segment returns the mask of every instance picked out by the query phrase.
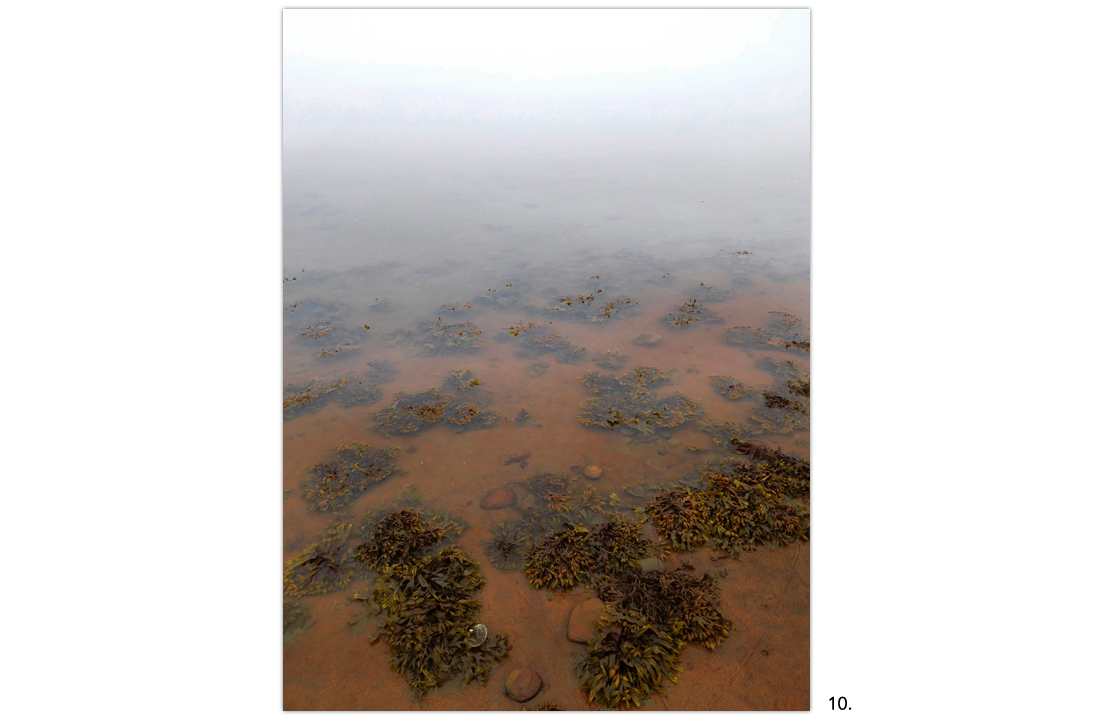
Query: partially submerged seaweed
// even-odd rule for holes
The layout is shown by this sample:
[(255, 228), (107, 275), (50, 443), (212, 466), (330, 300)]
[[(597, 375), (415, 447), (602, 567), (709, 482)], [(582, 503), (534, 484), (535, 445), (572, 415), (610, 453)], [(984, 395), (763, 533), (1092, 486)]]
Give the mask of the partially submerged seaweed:
[(283, 603), (283, 643), (292, 644), (296, 637), (302, 634), (316, 623), (315, 619), (311, 617), (310, 609), (306, 604), (295, 602)]
[(492, 427), (500, 420), (501, 416), (497, 411), (483, 409), (471, 401), (453, 405), (451, 394), (443, 394), (435, 388), (430, 388), (414, 395), (401, 392), (396, 393), (392, 404), (375, 415), (375, 419), (379, 427), (386, 432), (391, 433), (407, 434), (416, 432), (426, 425), (445, 419), (462, 431)]
[(455, 391), (473, 388), (480, 384), (479, 378), (474, 378), (470, 369), (452, 370), (449, 374), (444, 383), (443, 388), (450, 391)]
[(503, 572), (511, 572), (521, 567), (524, 563), (526, 550), (530, 547), (531, 538), (522, 525), (507, 521), (497, 525), (491, 529), (491, 539), (483, 541), (482, 544), (488, 559), (494, 567)]
[(551, 329), (552, 322), (540, 323), (532, 321), (524, 321), (508, 328), (497, 336), (497, 340), (510, 341), (514, 338), (518, 347), (517, 356), (552, 355), (559, 364), (573, 364), (584, 358), (585, 348), (578, 348), (563, 336)]
[(732, 377), (723, 375), (708, 376), (714, 387), (724, 396), (731, 400), (738, 400), (753, 395), (757, 390)]
[(676, 683), (676, 673), (680, 671), (678, 659), (685, 643), (673, 634), (672, 629), (664, 629), (646, 621), (640, 615), (608, 610), (601, 624), (612, 623), (600, 629), (587, 646), (587, 654), (578, 665), (581, 688), (592, 705), (623, 710), (630, 705), (638, 709), (667, 678)]
[(578, 420), (583, 424), (613, 429), (617, 426), (631, 427), (639, 432), (652, 433), (654, 428), (666, 428), (680, 425), (698, 414), (699, 410), (696, 402), (677, 392), (662, 397), (648, 389), (667, 382), (667, 373), (656, 368), (637, 366), (630, 373), (612, 378), (605, 377), (596, 371), (589, 371), (579, 379), (596, 395), (582, 403)]
[(349, 503), (371, 486), (389, 477), (395, 470), (394, 459), (399, 449), (378, 448), (372, 449), (367, 443), (353, 442), (335, 448), (333, 461), (319, 463), (308, 468), (306, 472), (307, 476), (301, 487), (310, 510), (326, 511), (336, 509)]
[(391, 405), (376, 414), (375, 418), (378, 425), (386, 431), (404, 434), (416, 432), (426, 425), (434, 423), (445, 417), (446, 412), (452, 396), (446, 394), (442, 395), (436, 388), (430, 388), (425, 391), (413, 394), (397, 392)]
[(329, 380), (319, 381), (313, 380), (307, 385), (289, 385), (284, 388), (283, 410), (284, 420), (289, 420), (301, 414), (319, 409), (327, 404), (331, 399), (331, 394), (335, 393), (348, 383), (347, 378), (337, 378)]
[(407, 343), (423, 355), (438, 356), (472, 353), (485, 346), (486, 342), (482, 337), (482, 332), (471, 322), (445, 324), (439, 317), (436, 322), (423, 322), (408, 330), (395, 331), (392, 336), (397, 343)]
[(373, 529), (369, 540), (357, 546), (354, 552), (357, 560), (370, 569), (380, 570), (389, 565), (404, 562), (411, 558), (419, 556), (427, 549), (441, 542), (446, 536), (446, 531), (441, 525), (425, 520), (420, 513), (414, 510), (402, 510), (385, 517), (378, 522)]
[(760, 443), (744, 442), (733, 436), (731, 442), (738, 451), (757, 459), (758, 463), (732, 462), (708, 463), (702, 470), (699, 491), (681, 484), (664, 491), (647, 504), (645, 514), (654, 524), (659, 534), (679, 550), (694, 550), (709, 542), (731, 557), (767, 544), (785, 546), (797, 540), (808, 540), (809, 465), (807, 461), (789, 456)]
[(599, 574), (618, 575), (638, 569), (641, 561), (653, 555), (653, 544), (643, 537), (640, 525), (618, 518), (605, 523), (592, 526), (587, 539), (587, 553), (592, 557), (592, 566)]
[(620, 369), (623, 365), (625, 357), (619, 350), (614, 349), (610, 350), (606, 350), (593, 356), (593, 362), (599, 367), (604, 370), (613, 371)]
[(653, 545), (642, 536), (640, 526), (617, 516), (606, 522), (592, 525), (587, 529), (583, 523), (563, 523), (562, 528), (539, 541), (526, 552), (525, 575), (533, 586), (540, 589), (569, 589), (580, 583), (587, 583), (594, 577), (618, 575), (638, 568), (641, 561), (653, 554)]
[(722, 316), (716, 312), (705, 307), (698, 298), (692, 298), (675, 309), (663, 318), (670, 326), (681, 327), (700, 322), (719, 322), (723, 320)]
[(801, 319), (784, 311), (770, 311), (771, 317), (765, 327), (759, 328), (744, 326), (736, 326), (725, 332), (724, 339), (733, 344), (771, 347), (785, 350), (792, 349), (809, 354), (810, 344), (808, 336), (800, 333), (809, 331)]
[[(499, 634), (485, 641), (475, 635), (481, 602), (469, 599), (486, 584), (478, 565), (460, 547), (450, 547), (428, 556), (419, 556), (428, 546), (427, 541), (436, 535), (436, 527), (431, 528), (418, 518), (398, 513), (399, 519), (382, 519), (374, 532), (373, 546), (395, 544), (403, 549), (402, 559), (384, 565), (372, 597), (376, 606), (388, 615), (373, 639), (384, 639), (389, 649), (389, 666), (404, 676), (415, 696), (420, 699), (430, 691), (457, 677), (464, 687), (474, 680), (485, 686), (499, 660), (508, 656), (511, 646), (506, 633)], [(413, 530), (408, 534), (385, 535), (381, 529), (409, 527)]]
[(464, 403), (450, 408), (446, 416), (449, 422), (459, 427), (459, 431), (488, 428), (494, 426), (500, 418), (500, 414), (496, 411), (482, 409), (473, 403)]
[(340, 524), (328, 530), (319, 541), (287, 563), (283, 581), (284, 594), (290, 596), (299, 596), (323, 594), (332, 590), (346, 588), (354, 578), (359, 566), (354, 557), (350, 539), (352, 525)]
[(585, 546), (589, 531), (581, 525), (574, 525), (567, 523), (563, 528), (537, 543), (527, 551), (524, 568), (525, 574), (531, 584), (538, 589), (569, 589), (586, 579), (586, 574), (593, 566), (593, 560), (585, 550)]

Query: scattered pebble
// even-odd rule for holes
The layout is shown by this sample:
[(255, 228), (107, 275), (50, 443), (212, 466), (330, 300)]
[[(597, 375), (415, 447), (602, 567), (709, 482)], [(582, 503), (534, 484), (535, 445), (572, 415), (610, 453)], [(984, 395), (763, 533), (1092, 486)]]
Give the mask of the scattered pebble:
[(486, 494), (480, 502), (480, 508), (486, 510), (491, 510), (502, 509), (513, 505), (516, 501), (516, 494), (511, 488), (503, 487), (494, 490)]
[(542, 679), (537, 672), (529, 668), (521, 668), (510, 673), (505, 682), (505, 691), (509, 698), (517, 702), (527, 702), (537, 695), (542, 686)]

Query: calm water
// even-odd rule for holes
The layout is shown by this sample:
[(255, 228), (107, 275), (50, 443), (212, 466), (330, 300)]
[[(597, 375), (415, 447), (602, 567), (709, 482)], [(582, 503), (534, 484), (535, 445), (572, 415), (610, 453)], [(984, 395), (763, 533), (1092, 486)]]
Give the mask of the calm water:
[[(457, 543), (480, 563), (485, 582), (479, 619), (493, 634), (508, 632), (513, 648), (486, 687), (450, 682), (418, 703), (399, 674), (389, 669), (386, 644), (368, 640), (383, 618), (365, 617), (351, 594), (371, 595), (376, 575), (368, 572), (344, 589), (284, 601), (300, 603), (310, 616), (287, 631), (284, 649), (285, 709), (520, 709), (501, 689), (511, 670), (531, 666), (544, 678), (544, 688), (530, 705), (553, 699), (572, 711), (589, 709), (573, 666), (584, 647), (565, 638), (570, 609), (591, 593), (586, 587), (562, 594), (532, 589), (522, 572), (502, 572), (490, 563), (481, 545), (498, 522), (518, 519), (527, 498), (520, 483), (537, 473), (570, 473), (579, 491), (587, 485), (641, 505), (625, 488), (670, 483), (725, 455), (698, 421), (747, 422), (763, 408), (762, 389), (785, 392), (787, 360), (807, 379), (810, 355), (770, 343), (734, 344), (724, 338), (733, 327), (770, 328), (780, 318), (809, 340), (809, 205), (807, 129), (757, 127), (722, 131), (539, 134), (408, 132), (369, 137), (350, 133), (321, 138), (286, 135), (284, 200), (284, 382), (289, 393), (323, 380), (363, 380), (383, 362), (397, 371), (363, 404), (344, 406), (335, 392), (284, 422), (284, 562), (289, 562), (337, 523), (352, 523), (356, 534), (368, 509), (413, 506), (428, 514), (450, 513), (467, 524)], [(809, 546), (805, 543), (743, 555), (740, 561), (712, 559), (710, 548), (668, 556), (669, 570), (690, 560), (699, 572), (719, 573), (720, 607), (739, 629), (713, 652), (688, 644), (677, 685), (667, 684), (648, 709), (808, 709), (809, 699)], [(591, 392), (578, 378), (589, 371), (619, 376), (637, 365), (665, 369), (671, 382), (657, 393), (679, 392), (698, 403), (699, 413), (687, 422), (652, 434), (584, 426), (578, 416)], [(332, 459), (333, 447), (355, 441), (398, 450), (395, 473), (334, 513), (309, 510), (301, 485), (310, 466)], [(469, 370), (478, 387), (443, 391), (500, 415), (494, 426), (464, 432), (442, 420), (411, 434), (385, 433), (375, 419), (396, 397), (441, 387), (454, 370)], [(808, 419), (788, 431), (768, 430), (758, 438), (809, 459)], [(448, 354), (420, 328), (457, 325), (477, 341)], [(732, 376), (758, 393), (734, 402), (721, 395), (709, 376)], [(479, 500), (503, 486), (517, 490), (517, 507), (485, 511)], [(703, 304), (703, 321), (676, 327), (664, 319), (695, 298)], [(603, 468), (597, 481), (572, 472), (590, 465)], [(544, 325), (513, 338), (508, 329)], [(544, 352), (567, 342), (565, 352)]]

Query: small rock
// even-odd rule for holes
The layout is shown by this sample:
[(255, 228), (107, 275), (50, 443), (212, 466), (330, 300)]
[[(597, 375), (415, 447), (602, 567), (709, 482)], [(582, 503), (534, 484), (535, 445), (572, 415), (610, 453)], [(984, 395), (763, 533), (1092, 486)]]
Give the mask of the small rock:
[(522, 460), (519, 464), (520, 469), (525, 469), (528, 467), (528, 463), (526, 460)]
[(480, 501), (480, 508), (486, 510), (502, 509), (508, 507), (516, 502), (516, 494), (511, 488), (503, 487), (494, 490), (486, 494)]
[(681, 441), (677, 439), (674, 438), (667, 441), (667, 445), (670, 447), (677, 447), (681, 445)]
[(640, 568), (642, 572), (663, 571), (665, 570), (665, 564), (656, 556), (643, 560), (640, 564)]
[(603, 471), (599, 466), (593, 465), (589, 465), (584, 468), (583, 473), (586, 478), (596, 480), (602, 475)]
[(576, 474), (582, 472), (582, 467), (578, 465), (572, 465), (570, 469), (572, 473)]
[(657, 455), (663, 456), (667, 455), (668, 450), (664, 447), (659, 447), (657, 451)]
[(538, 673), (529, 668), (521, 668), (510, 673), (505, 682), (505, 691), (509, 698), (517, 702), (527, 702), (536, 696), (542, 686), (542, 679)]
[(606, 605), (597, 598), (590, 598), (576, 605), (571, 612), (568, 625), (567, 636), (570, 641), (586, 644), (595, 634), (595, 623), (600, 617)]

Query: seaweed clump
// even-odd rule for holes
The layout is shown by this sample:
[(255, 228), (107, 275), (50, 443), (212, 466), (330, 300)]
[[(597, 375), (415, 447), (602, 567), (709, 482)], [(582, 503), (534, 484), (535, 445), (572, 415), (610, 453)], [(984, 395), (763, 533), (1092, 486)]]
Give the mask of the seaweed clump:
[(562, 335), (550, 329), (551, 322), (541, 323), (527, 321), (511, 326), (497, 336), (499, 340), (508, 340), (515, 337), (518, 348), (517, 354), (524, 357), (536, 355), (552, 355), (559, 364), (574, 364), (585, 357), (585, 349), (576, 347)]
[(580, 378), (583, 384), (592, 390), (595, 396), (582, 403), (578, 420), (585, 426), (595, 426), (613, 429), (618, 425), (631, 427), (640, 432), (652, 433), (653, 427), (666, 428), (680, 425), (698, 414), (699, 410), (696, 402), (676, 391), (662, 398), (649, 389), (667, 381), (666, 373), (655, 368), (638, 366), (631, 373), (611, 378), (605, 377), (595, 371), (588, 372)]
[(283, 402), (284, 419), (289, 420), (302, 414), (320, 409), (335, 398), (344, 407), (349, 407), (373, 404), (379, 400), (382, 394), (379, 385), (389, 382), (397, 373), (392, 362), (385, 361), (369, 362), (371, 369), (362, 380), (352, 375), (323, 381), (312, 380), (308, 385), (299, 384), (286, 386)]
[(640, 707), (667, 677), (675, 683), (679, 656), (685, 643), (671, 631), (645, 621), (640, 615), (608, 609), (600, 623), (615, 623), (608, 629), (600, 629), (587, 644), (587, 654), (578, 665), (581, 689), (587, 694), (590, 704), (622, 710), (629, 706)]
[(378, 448), (372, 449), (367, 443), (354, 442), (334, 448), (335, 459), (331, 462), (321, 462), (307, 469), (307, 476), (302, 485), (303, 494), (311, 510), (325, 511), (332, 510), (347, 504), (373, 485), (389, 477), (395, 470), (394, 459), (399, 449)]
[(468, 402), (451, 408), (447, 414), (448, 421), (454, 425), (458, 426), (458, 432), (474, 429), (480, 429), (492, 427), (498, 422), (500, 415), (497, 411), (483, 410), (473, 403)]
[(643, 537), (640, 526), (634, 523), (618, 519), (592, 526), (587, 539), (587, 553), (591, 556), (593, 566), (599, 574), (618, 575), (638, 569), (642, 560), (652, 556), (654, 548), (652, 543)]
[(481, 542), (489, 560), (494, 567), (503, 572), (510, 572), (520, 568), (524, 561), (524, 555), (530, 544), (530, 537), (523, 527), (519, 524), (507, 521), (499, 524), (491, 529), (492, 539)]
[(308, 299), (294, 304), (290, 312), (299, 313), (301, 317), (295, 333), (296, 337), (314, 348), (318, 357), (330, 358), (344, 351), (358, 350), (365, 338), (369, 329), (368, 325), (357, 325), (346, 320), (343, 314), (346, 310), (344, 305)]
[(706, 308), (698, 298), (693, 298), (678, 307), (672, 312), (663, 318), (670, 326), (681, 327), (700, 322), (718, 322), (723, 320), (722, 316), (714, 311)]
[(336, 392), (347, 384), (348, 380), (344, 378), (336, 378), (331, 380), (318, 381), (312, 380), (308, 385), (292, 385), (286, 386), (283, 401), (283, 408), (284, 420), (289, 420), (303, 413), (319, 409), (328, 403), (331, 399), (330, 395)]
[(738, 400), (749, 396), (755, 393), (755, 389), (729, 376), (720, 376), (708, 376), (714, 387), (724, 396), (731, 400)]
[(446, 390), (454, 391), (468, 389), (478, 386), (480, 382), (478, 378), (472, 378), (473, 374), (469, 368), (462, 370), (452, 370), (442, 386)]
[(305, 551), (288, 562), (283, 576), (284, 594), (290, 596), (299, 596), (323, 594), (335, 589), (343, 589), (351, 583), (359, 568), (349, 541), (352, 525), (340, 524), (328, 530), (323, 538)]
[(583, 524), (564, 523), (562, 529), (541, 540), (526, 552), (525, 574), (531, 584), (538, 589), (569, 589), (580, 583), (588, 583), (591, 577), (616, 575), (639, 568), (641, 560), (653, 555), (653, 544), (641, 536), (641, 529), (635, 524), (619, 517), (586, 529)]
[(594, 363), (603, 370), (612, 371), (618, 370), (623, 366), (624, 356), (619, 350), (613, 349), (611, 350), (606, 350), (594, 356), (593, 359)]
[(647, 503), (646, 512), (653, 521), (660, 534), (668, 540), (676, 550), (694, 551), (706, 543), (707, 536), (703, 526), (706, 518), (706, 509), (702, 501), (702, 497), (689, 487), (681, 485), (664, 491)]
[(410, 330), (394, 331), (393, 336), (397, 343), (406, 342), (412, 345), (422, 354), (430, 356), (440, 356), (475, 352), (486, 345), (486, 341), (481, 337), (483, 333), (470, 321), (466, 322), (445, 324), (439, 316), (436, 323), (422, 322)]
[(552, 534), (535, 545), (526, 553), (525, 574), (532, 585), (538, 589), (569, 589), (585, 579), (587, 571), (593, 567), (593, 560), (584, 549), (589, 532), (584, 526), (566, 523), (562, 530)]
[(603, 578), (596, 585), (597, 594), (607, 607), (597, 626), (597, 632), (587, 646), (588, 653), (578, 666), (581, 687), (592, 704), (622, 709), (630, 705), (637, 707), (646, 702), (666, 678), (675, 683), (680, 653), (687, 642), (695, 642), (713, 651), (736, 627), (718, 608), (718, 591), (716, 581), (708, 574), (696, 577), (682, 570), (643, 573), (631, 572), (615, 578)]
[(419, 512), (412, 510), (402, 510), (384, 517), (372, 530), (370, 540), (356, 547), (355, 556), (362, 564), (372, 570), (381, 569), (389, 565), (402, 562), (441, 542), (446, 536), (445, 530), (439, 525), (425, 521)]
[(425, 426), (444, 419), (459, 427), (460, 431), (491, 427), (501, 418), (497, 411), (485, 410), (470, 402), (455, 406), (451, 405), (452, 395), (443, 394), (435, 388), (430, 388), (414, 395), (401, 392), (395, 394), (392, 404), (375, 415), (375, 420), (384, 431), (405, 434), (417, 432)]
[(744, 326), (736, 326), (726, 331), (723, 339), (732, 344), (765, 346), (786, 350), (792, 349), (808, 354), (810, 350), (809, 336), (804, 336), (800, 333), (809, 331), (800, 318), (784, 311), (770, 311), (771, 317), (765, 327), (759, 328)]
[(433, 424), (444, 417), (452, 396), (446, 394), (442, 395), (436, 388), (430, 388), (425, 391), (413, 394), (397, 392), (391, 405), (378, 413), (375, 418), (379, 426), (385, 430), (404, 434), (416, 432), (426, 425)]
[(808, 541), (809, 463), (762, 444), (741, 441), (734, 437), (731, 441), (737, 451), (759, 461), (754, 463), (735, 461), (709, 464), (702, 469), (698, 491), (683, 485), (677, 485), (661, 493), (646, 505), (645, 515), (652, 520), (659, 534), (680, 550), (694, 550), (709, 542), (731, 557), (769, 545), (786, 546), (798, 540)]
[(472, 637), (481, 603), (470, 598), (486, 584), (478, 565), (460, 547), (448, 547), (431, 556), (422, 553), (443, 538), (443, 528), (425, 523), (414, 511), (402, 511), (379, 521), (365, 553), (379, 565), (381, 556), (387, 557), (372, 597), (378, 612), (386, 611), (387, 617), (373, 639), (383, 638), (389, 649), (389, 666), (404, 676), (415, 696), (420, 699), (430, 691), (457, 677), (464, 687), (474, 680), (485, 686), (499, 660), (508, 656), (511, 647), (507, 634), (502, 633), (480, 644)]

